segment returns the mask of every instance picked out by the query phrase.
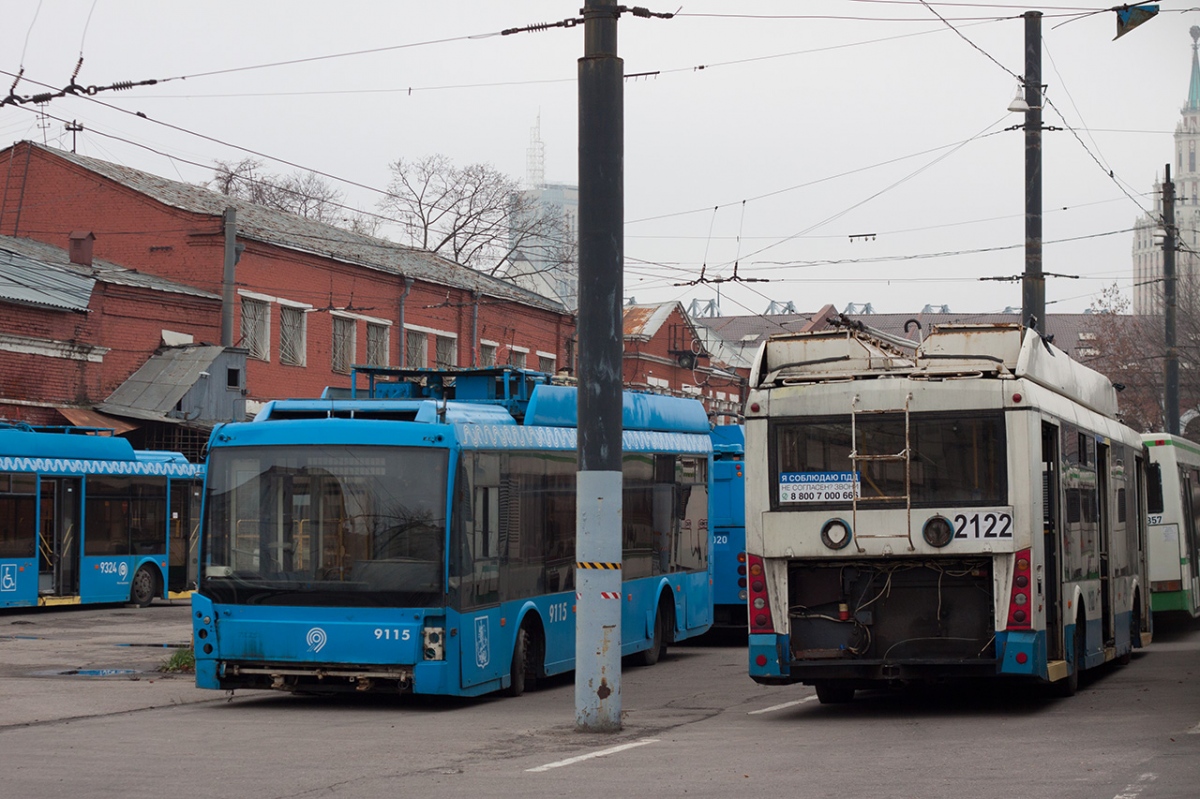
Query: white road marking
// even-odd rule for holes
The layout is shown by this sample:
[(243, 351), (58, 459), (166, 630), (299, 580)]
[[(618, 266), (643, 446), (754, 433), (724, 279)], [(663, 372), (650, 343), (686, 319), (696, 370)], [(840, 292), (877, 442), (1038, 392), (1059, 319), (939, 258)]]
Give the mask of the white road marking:
[(747, 715), (763, 714), (780, 710), (799, 705), (808, 702), (813, 701), (817, 699), (816, 695), (812, 695), (796, 700), (753, 711), (749, 711)]
[(612, 754), (649, 744), (658, 742), (659, 739), (646, 738), (641, 740), (578, 756), (569, 758), (525, 770), (529, 772), (544, 772), (556, 768), (571, 765), (579, 762)]
[(1188, 734), (1200, 734), (1200, 722), (1197, 725), (1188, 731)]
[(1125, 787), (1114, 799), (1138, 799), (1144, 789), (1151, 783), (1157, 780), (1158, 775), (1154, 773), (1145, 773), (1140, 776), (1137, 781)]

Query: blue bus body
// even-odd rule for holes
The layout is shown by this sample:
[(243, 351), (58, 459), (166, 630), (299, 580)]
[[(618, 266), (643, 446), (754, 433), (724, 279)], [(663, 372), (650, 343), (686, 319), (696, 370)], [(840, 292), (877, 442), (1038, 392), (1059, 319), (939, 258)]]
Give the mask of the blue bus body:
[(747, 608), (745, 546), (744, 427), (740, 425), (716, 426), (711, 432), (714, 453), (712, 502), (714, 627), (747, 629)]
[[(547, 374), (500, 368), (446, 372), (372, 369), (368, 397), (270, 402), (253, 422), (221, 426), (210, 440), (202, 538), (200, 586), (192, 597), (198, 688), (270, 688), (302, 692), (372, 691), (473, 696), (501, 690), (517, 693), (528, 681), (573, 669), (575, 649), (575, 557), (576, 389), (552, 384)], [(656, 615), (666, 614), (671, 641), (702, 634), (712, 625), (710, 505), (711, 446), (707, 416), (697, 401), (626, 393), (624, 400), (624, 465), (622, 654), (644, 657), (655, 644)], [(519, 632), (524, 630), (530, 655), (522, 664), (513, 655)]]
[(25, 425), (0, 424), (0, 608), (72, 604), (130, 602), (143, 606), (187, 587), (193, 518), (197, 518), (203, 467), (188, 462), (181, 453), (135, 451), (128, 441), (90, 429), (91, 435), (76, 428), (35, 428)]

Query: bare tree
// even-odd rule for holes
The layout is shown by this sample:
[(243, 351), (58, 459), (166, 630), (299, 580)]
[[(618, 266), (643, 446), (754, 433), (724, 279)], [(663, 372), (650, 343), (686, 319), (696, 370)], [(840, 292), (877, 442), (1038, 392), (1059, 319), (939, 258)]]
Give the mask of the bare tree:
[[(1115, 284), (1103, 292), (1092, 306), (1093, 317), (1088, 330), (1094, 337), (1096, 354), (1085, 361), (1125, 388), (1118, 397), (1124, 422), (1145, 433), (1165, 430), (1164, 392), (1165, 388), (1166, 339), (1164, 317), (1160, 315), (1129, 315), (1129, 304)], [(1182, 415), (1193, 409), (1200, 410), (1200, 283), (1195, 276), (1185, 275), (1177, 278), (1176, 349), (1179, 366), (1179, 405)]]
[(522, 190), (518, 181), (486, 163), (457, 167), (445, 155), (432, 155), (419, 160), (397, 160), (389, 166), (392, 174), (387, 196), (378, 204), (382, 212), (401, 221), (413, 245), (492, 275), (501, 275), (522, 251), (531, 247), (557, 247), (555, 258), (572, 257), (574, 249), (560, 222), (539, 205), (533, 193)]
[(344, 195), (324, 178), (313, 172), (297, 171), (287, 175), (277, 175), (265, 172), (261, 161), (250, 157), (239, 162), (215, 161), (214, 178), (205, 185), (227, 196), (246, 200), (269, 208), (294, 214), (311, 220), (344, 228), (366, 235), (375, 236), (381, 224), (378, 218), (352, 209), (344, 204)]
[(1090, 308), (1092, 315), (1085, 332), (1092, 344), (1092, 354), (1083, 356), (1084, 363), (1109, 377), (1115, 384), (1122, 387), (1118, 397), (1119, 409), (1126, 424), (1140, 431), (1163, 430), (1164, 338), (1161, 317), (1129, 314), (1130, 304), (1114, 283), (1102, 292)]

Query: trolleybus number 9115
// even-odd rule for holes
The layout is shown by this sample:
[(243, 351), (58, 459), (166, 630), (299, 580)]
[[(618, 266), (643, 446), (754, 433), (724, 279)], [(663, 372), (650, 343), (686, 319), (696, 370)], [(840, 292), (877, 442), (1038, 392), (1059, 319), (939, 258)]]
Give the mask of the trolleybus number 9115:
[(408, 629), (384, 628), (376, 628), (374, 631), (374, 637), (378, 640), (388, 640), (407, 641), (411, 639), (412, 630)]
[(957, 514), (953, 516), (956, 539), (981, 538), (1012, 538), (1012, 518), (1010, 514), (1005, 512), (983, 512), (985, 513)]

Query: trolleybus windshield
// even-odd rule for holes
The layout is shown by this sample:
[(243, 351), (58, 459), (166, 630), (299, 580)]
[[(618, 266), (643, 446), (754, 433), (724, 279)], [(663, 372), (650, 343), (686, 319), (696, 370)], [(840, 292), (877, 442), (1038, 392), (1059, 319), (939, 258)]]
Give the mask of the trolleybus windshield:
[(442, 604), (448, 452), (444, 449), (370, 446), (311, 445), (217, 449), (211, 454), (203, 551), (206, 555), (201, 590), (218, 602), (282, 605), (329, 605), (345, 603), (399, 607), (427, 607)]
[(806, 507), (818, 503), (849, 504), (856, 492), (860, 500), (905, 502), (907, 468), (913, 506), (960, 505), (1000, 505), (1007, 500), (1004, 423), (1001, 413), (966, 415), (914, 414), (907, 420), (909, 456), (905, 462), (906, 416), (902, 413), (859, 414), (852, 425), (849, 414), (843, 419), (822, 418), (780, 421), (775, 426), (777, 501), (780, 506)]

